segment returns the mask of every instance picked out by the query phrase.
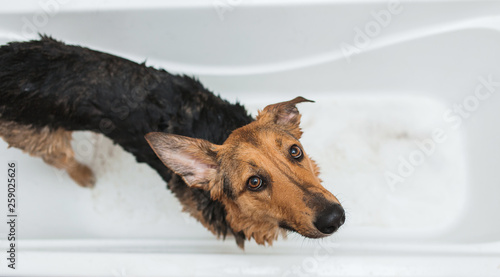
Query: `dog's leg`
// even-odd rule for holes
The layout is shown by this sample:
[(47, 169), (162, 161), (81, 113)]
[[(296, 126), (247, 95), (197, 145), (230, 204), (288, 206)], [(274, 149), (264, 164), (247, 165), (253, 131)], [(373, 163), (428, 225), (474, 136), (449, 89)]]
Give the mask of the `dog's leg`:
[(71, 178), (79, 185), (83, 187), (93, 187), (95, 183), (95, 178), (91, 170), (86, 166), (76, 161), (74, 156), (74, 152), (71, 146), (71, 132), (61, 129), (51, 130), (47, 127), (40, 129), (31, 128), (30, 126), (17, 124), (13, 122), (8, 122), (0, 121), (0, 135), (9, 145), (9, 147), (16, 147), (28, 153), (32, 156), (40, 157), (48, 164), (60, 169), (66, 170)]

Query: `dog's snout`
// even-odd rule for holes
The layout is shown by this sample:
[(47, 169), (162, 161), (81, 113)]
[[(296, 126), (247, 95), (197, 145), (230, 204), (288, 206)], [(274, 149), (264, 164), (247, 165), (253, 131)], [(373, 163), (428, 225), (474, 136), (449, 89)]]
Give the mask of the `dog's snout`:
[(314, 224), (317, 229), (321, 232), (325, 234), (331, 234), (339, 229), (341, 225), (343, 225), (345, 221), (345, 212), (341, 205), (337, 204), (333, 204), (319, 213), (316, 217)]

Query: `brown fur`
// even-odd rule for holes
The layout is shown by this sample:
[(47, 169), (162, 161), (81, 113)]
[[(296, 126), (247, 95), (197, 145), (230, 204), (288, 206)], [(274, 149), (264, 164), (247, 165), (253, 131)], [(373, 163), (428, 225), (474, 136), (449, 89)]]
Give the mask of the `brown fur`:
[[(312, 224), (315, 213), (304, 200), (305, 195), (303, 190), (307, 190), (309, 193), (322, 195), (332, 202), (338, 203), (337, 199), (321, 185), (318, 177), (319, 171), (314, 162), (304, 153), (303, 166), (295, 165), (283, 153), (283, 148), (278, 148), (275, 143), (276, 138), (281, 138), (284, 146), (296, 144), (300, 146), (298, 139), (281, 131), (275, 131), (271, 122), (258, 120), (254, 123), (236, 131), (224, 145), (224, 149), (220, 149), (220, 155), (228, 157), (222, 157), (222, 167), (228, 169), (233, 184), (244, 184), (232, 188), (237, 196), (237, 201), (232, 201), (220, 192), (212, 196), (220, 198), (227, 208), (227, 220), (235, 231), (244, 231), (248, 238), (253, 237), (258, 244), (270, 243), (278, 237), (280, 221), (286, 221), (288, 225), (302, 234), (309, 237), (323, 237)], [(272, 177), (273, 187), (258, 194), (247, 191), (244, 186), (247, 177), (255, 174), (255, 168), (264, 168)], [(246, 133), (258, 133), (260, 138), (256, 142), (241, 142), (240, 137)], [(290, 185), (290, 178), (303, 186)], [(258, 210), (249, 210), (242, 207), (258, 207)]]
[(13, 122), (0, 121), (0, 135), (9, 145), (9, 147), (16, 147), (33, 156), (40, 157), (48, 164), (60, 169), (66, 170), (70, 177), (78, 184), (83, 187), (93, 187), (95, 183), (95, 179), (91, 170), (86, 166), (76, 161), (74, 156), (74, 152), (71, 146), (72, 132), (66, 131), (62, 129), (51, 130), (47, 127), (40, 129), (35, 129), (30, 126), (17, 124)]
[[(268, 106), (260, 112), (255, 121), (234, 131), (222, 145), (215, 145), (203, 140), (162, 133), (150, 133), (146, 137), (157, 154), (164, 163), (182, 177), (189, 186), (204, 189), (210, 191), (211, 197), (222, 202), (226, 208), (226, 220), (235, 232), (243, 232), (248, 239), (253, 238), (259, 244), (271, 244), (283, 233), (283, 225), (307, 237), (318, 238), (326, 236), (313, 225), (316, 215), (327, 206), (333, 203), (339, 204), (338, 199), (321, 185), (318, 166), (305, 152), (299, 140), (302, 134), (299, 126), (300, 115), (294, 105), (307, 100), (301, 97), (290, 101)], [(269, 183), (266, 188), (258, 192), (247, 189), (247, 180), (252, 176), (261, 176)], [(303, 157), (299, 162), (290, 157), (289, 150), (292, 145), (298, 145), (303, 151)]]

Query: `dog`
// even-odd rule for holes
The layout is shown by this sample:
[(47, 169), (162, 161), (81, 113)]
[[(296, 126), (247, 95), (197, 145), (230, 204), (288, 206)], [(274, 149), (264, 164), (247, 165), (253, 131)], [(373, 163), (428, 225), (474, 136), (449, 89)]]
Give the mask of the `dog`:
[(296, 105), (302, 102), (313, 102), (302, 97), (267, 106), (253, 119), (240, 103), (232, 104), (216, 96), (195, 79), (184, 75), (176, 75), (115, 56), (81, 47), (68, 45), (47, 36), (42, 36), (39, 40), (24, 42), (12, 42), (0, 48), (0, 136), (9, 144), (43, 160), (54, 167), (66, 170), (71, 178), (80, 186), (93, 187), (96, 181), (91, 169), (75, 160), (75, 156), (70, 144), (73, 131), (85, 130), (103, 134), (134, 155), (137, 161), (146, 163), (160, 174), (187, 212), (218, 237), (234, 236), (238, 246), (243, 249), (245, 240), (253, 239), (260, 245), (270, 245), (281, 235), (285, 236), (289, 230), (310, 238), (323, 238), (333, 233), (345, 222), (345, 212), (338, 199), (321, 185), (318, 166), (306, 153), (301, 143), (300, 114)]

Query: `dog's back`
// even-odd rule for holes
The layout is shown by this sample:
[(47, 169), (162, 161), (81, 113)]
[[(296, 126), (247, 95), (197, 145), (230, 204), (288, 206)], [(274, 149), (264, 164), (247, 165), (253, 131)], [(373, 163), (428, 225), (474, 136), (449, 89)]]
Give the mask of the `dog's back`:
[[(0, 48), (0, 121), (11, 121), (38, 129), (46, 126), (52, 130), (60, 128), (70, 131), (77, 130), (90, 130), (104, 134), (137, 156), (143, 151), (153, 154), (143, 137), (148, 132), (159, 131), (206, 139), (215, 143), (222, 143), (231, 131), (250, 122), (250, 118), (243, 107), (239, 105), (233, 105), (215, 96), (194, 79), (186, 76), (173, 75), (163, 70), (159, 70), (118, 57), (77, 46), (71, 46), (43, 36), (40, 41), (22, 42), (14, 42)], [(127, 149), (127, 147), (137, 148), (138, 142), (134, 140), (143, 140), (144, 149)]]
[[(97, 70), (105, 62), (96, 58), (105, 55), (78, 47), (68, 46), (46, 37), (42, 37), (41, 41), (21, 42), (11, 43), (0, 48), (0, 113), (5, 121), (15, 121), (20, 124), (29, 124), (36, 128), (47, 126), (54, 128), (76, 129), (95, 128), (90, 122), (81, 122), (80, 126), (72, 124), (72, 120), (78, 121), (78, 116), (85, 112), (98, 116), (96, 109), (92, 109), (90, 99), (97, 103), (104, 101), (109, 102), (110, 94), (104, 91), (105, 83), (95, 78), (100, 75), (104, 79), (109, 77), (106, 70)], [(80, 121), (87, 121), (93, 117), (80, 117)], [(95, 98), (97, 91), (101, 92), (99, 102)]]
[[(196, 110), (193, 110), (193, 118), (189, 118), (188, 114), (183, 114), (181, 107), (187, 108), (204, 106), (204, 102), (218, 102), (222, 101), (206, 91), (200, 83), (189, 77), (172, 75), (164, 71), (148, 67), (143, 64), (138, 64), (122, 58), (81, 47), (65, 45), (48, 37), (43, 37), (38, 41), (11, 43), (0, 48), (0, 112), (3, 120), (14, 120), (19, 123), (31, 124), (37, 127), (48, 126), (54, 128), (62, 127), (68, 130), (93, 130), (105, 133), (116, 127), (126, 127), (122, 125), (137, 116), (137, 123), (146, 122), (142, 127), (150, 130), (140, 130), (147, 133), (155, 127), (170, 132), (187, 132), (169, 124), (171, 117), (181, 115), (189, 126), (196, 118)], [(170, 126), (169, 131), (163, 129)]]

